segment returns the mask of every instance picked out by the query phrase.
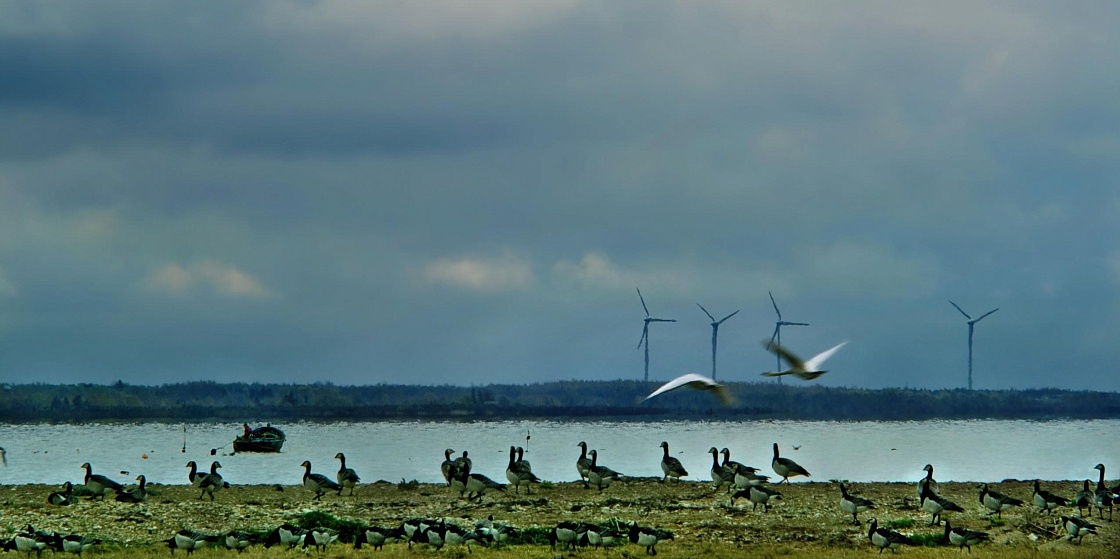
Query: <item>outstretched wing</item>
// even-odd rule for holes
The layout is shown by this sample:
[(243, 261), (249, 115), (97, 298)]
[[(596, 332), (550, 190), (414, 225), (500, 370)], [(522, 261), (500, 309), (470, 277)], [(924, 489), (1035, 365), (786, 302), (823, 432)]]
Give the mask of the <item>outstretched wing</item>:
[(667, 392), (683, 387), (700, 390), (705, 390), (712, 391), (725, 403), (730, 403), (731, 399), (724, 386), (705, 376), (693, 373), (689, 373), (678, 377), (666, 383), (645, 398), (646, 400)]
[(763, 340), (763, 347), (777, 355), (788, 362), (793, 369), (802, 369), (806, 367), (806, 364), (796, 355), (791, 352), (787, 349), (776, 342), (771, 340)]
[(811, 372), (819, 371), (824, 362), (831, 357), (831, 356), (848, 342), (845, 341), (832, 348), (821, 353), (808, 360), (804, 365), (805, 370)]

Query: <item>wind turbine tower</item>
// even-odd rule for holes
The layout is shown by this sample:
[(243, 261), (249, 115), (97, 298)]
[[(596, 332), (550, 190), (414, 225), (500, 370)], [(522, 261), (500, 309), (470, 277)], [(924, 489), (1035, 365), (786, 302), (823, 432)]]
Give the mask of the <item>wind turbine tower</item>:
[(639, 289), (637, 291), (646, 315), (644, 322), (643, 332), (637, 348), (641, 348), (644, 341), (645, 347), (645, 361), (644, 380), (648, 382), (649, 359), (648, 336), (649, 326), (651, 322), (676, 322), (675, 319), (652, 318), (650, 314)]
[(739, 309), (717, 321), (703, 306), (698, 303), (697, 304), (711, 320), (712, 332), (712, 379), (716, 380), (716, 355), (718, 328), (725, 321), (739, 312)]
[[(809, 323), (803, 323), (784, 321), (780, 311), (773, 297), (771, 292), (768, 291), (773, 306), (778, 318), (774, 332), (772, 335), (771, 342), (776, 342), (780, 347), (781, 343), (780, 332), (782, 326), (800, 325), (801, 326), (809, 326)], [(777, 370), (781, 370), (781, 359), (780, 355), (777, 355)], [(781, 377), (778, 377), (779, 382), (781, 382)]]
[(968, 319), (967, 323), (968, 327), (968, 389), (972, 390), (973, 386), (972, 375), (972, 359), (973, 337), (974, 325), (984, 318), (999, 310), (999, 308), (994, 309), (982, 315), (978, 318), (974, 319), (956, 304), (950, 300), (949, 302), (963, 315)]

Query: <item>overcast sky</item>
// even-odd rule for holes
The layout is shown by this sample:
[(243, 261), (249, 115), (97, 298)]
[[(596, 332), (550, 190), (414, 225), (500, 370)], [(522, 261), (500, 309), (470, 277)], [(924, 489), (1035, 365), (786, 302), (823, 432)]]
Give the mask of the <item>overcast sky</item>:
[(807, 356), (849, 339), (817, 383), (861, 387), (965, 387), (968, 325), (950, 299), (974, 317), (1000, 307), (975, 327), (975, 387), (1120, 390), (1120, 41), (1117, 2), (612, 2), (486, 0), (435, 2), (0, 2), (0, 380), (18, 383), (218, 381), (471, 384), (642, 377), (642, 293), (653, 315), (678, 321), (651, 325), (651, 379), (711, 370), (710, 321), (697, 302), (719, 317), (742, 309), (720, 327), (719, 379), (756, 381), (776, 363), (761, 347), (777, 320), (767, 292), (772, 291), (786, 320), (812, 323), (783, 329), (783, 343)]

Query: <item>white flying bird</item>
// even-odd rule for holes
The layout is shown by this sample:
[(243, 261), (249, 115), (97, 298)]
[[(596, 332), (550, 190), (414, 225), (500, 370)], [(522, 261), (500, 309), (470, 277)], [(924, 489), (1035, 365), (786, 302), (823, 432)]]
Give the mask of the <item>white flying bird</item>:
[(848, 342), (844, 342), (815, 356), (807, 361), (803, 361), (790, 351), (772, 340), (764, 340), (763, 344), (766, 349), (774, 353), (789, 363), (789, 369), (779, 372), (765, 372), (760, 374), (767, 376), (794, 375), (801, 379), (806, 381), (815, 379), (828, 371), (819, 369), (826, 360)]
[(667, 392), (683, 387), (698, 390), (712, 391), (724, 404), (731, 404), (733, 400), (724, 385), (718, 383), (710, 378), (698, 374), (690, 373), (678, 377), (666, 383), (645, 398), (646, 400)]

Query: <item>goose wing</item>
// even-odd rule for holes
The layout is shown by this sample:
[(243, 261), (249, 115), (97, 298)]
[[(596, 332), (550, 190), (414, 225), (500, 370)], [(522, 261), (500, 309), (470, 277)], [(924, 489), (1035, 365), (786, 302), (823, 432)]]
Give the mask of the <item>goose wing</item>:
[[(799, 357), (783, 346), (772, 340), (764, 340), (763, 343), (764, 348), (770, 351), (786, 361), (792, 369), (805, 369), (806, 363)], [(778, 376), (776, 373), (768, 376)]]

